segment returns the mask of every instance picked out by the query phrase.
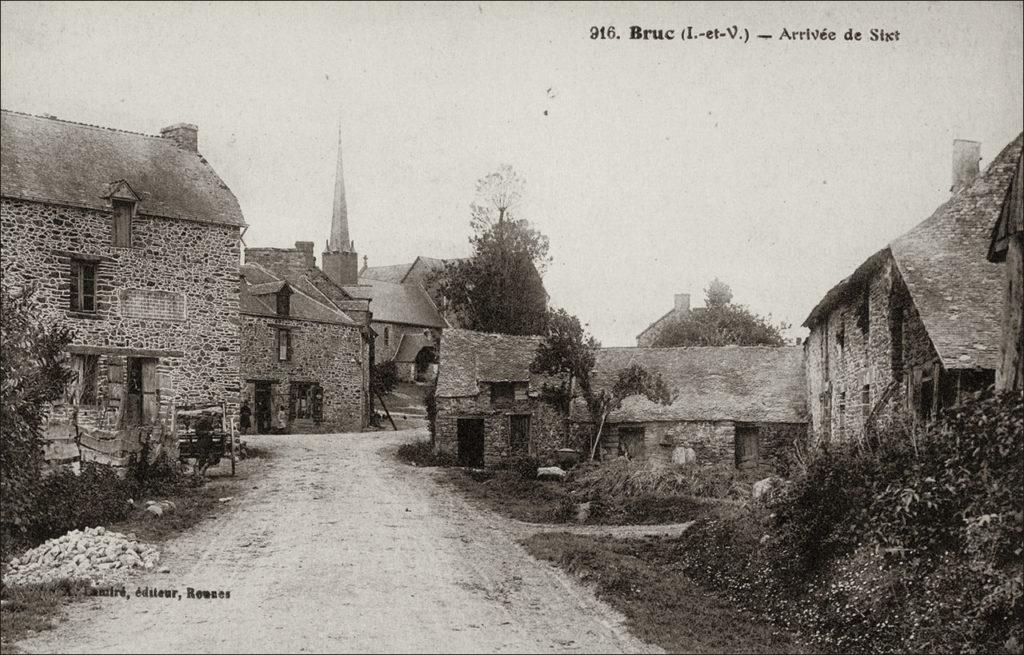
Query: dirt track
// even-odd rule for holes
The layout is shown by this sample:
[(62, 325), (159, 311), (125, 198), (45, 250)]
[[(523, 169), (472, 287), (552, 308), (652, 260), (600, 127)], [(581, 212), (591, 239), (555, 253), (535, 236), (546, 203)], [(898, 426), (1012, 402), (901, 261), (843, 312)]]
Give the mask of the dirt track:
[(298, 435), (250, 438), (273, 452), (265, 478), (251, 480), (255, 487), (230, 511), (168, 543), (161, 565), (171, 572), (137, 578), (129, 588), (205, 589), (230, 591), (230, 600), (96, 599), (74, 605), (62, 626), (17, 644), (28, 652), (278, 652), (282, 651), (471, 652), (651, 652), (658, 650), (627, 634), (620, 617), (559, 570), (530, 558), (514, 541), (521, 528), (497, 516), (473, 508), (455, 494), (441, 489), (433, 480), (434, 472), (397, 463), (387, 452), (414, 435), (411, 431), (344, 435)]

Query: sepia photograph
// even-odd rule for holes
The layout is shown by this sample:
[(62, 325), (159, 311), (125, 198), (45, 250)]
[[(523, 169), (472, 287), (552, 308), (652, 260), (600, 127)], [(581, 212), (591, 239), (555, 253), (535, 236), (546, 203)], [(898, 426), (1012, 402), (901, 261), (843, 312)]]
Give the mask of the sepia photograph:
[(1024, 653), (1024, 2), (540, 2), (0, 1), (0, 653)]

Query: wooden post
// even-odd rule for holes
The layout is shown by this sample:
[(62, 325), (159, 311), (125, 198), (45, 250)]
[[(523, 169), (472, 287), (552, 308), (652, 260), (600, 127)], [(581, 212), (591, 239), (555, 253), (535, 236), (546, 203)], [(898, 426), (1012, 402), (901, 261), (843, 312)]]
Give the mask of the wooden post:
[(379, 393), (376, 394), (386, 414), (388, 419), (392, 426), (394, 431), (397, 431), (397, 427), (390, 414), (383, 399)]

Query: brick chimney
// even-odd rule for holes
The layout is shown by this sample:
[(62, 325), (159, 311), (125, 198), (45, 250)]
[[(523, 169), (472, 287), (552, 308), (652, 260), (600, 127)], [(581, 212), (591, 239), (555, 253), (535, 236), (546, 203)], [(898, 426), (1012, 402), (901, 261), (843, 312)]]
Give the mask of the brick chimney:
[(179, 123), (160, 129), (160, 135), (173, 141), (181, 148), (193, 152), (198, 152), (198, 126), (188, 123)]
[(955, 194), (964, 188), (970, 185), (979, 173), (980, 151), (980, 143), (975, 141), (955, 139), (953, 143), (952, 182), (951, 192)]
[(674, 308), (676, 312), (685, 313), (690, 311), (690, 293), (680, 293), (674, 295), (675, 304)]

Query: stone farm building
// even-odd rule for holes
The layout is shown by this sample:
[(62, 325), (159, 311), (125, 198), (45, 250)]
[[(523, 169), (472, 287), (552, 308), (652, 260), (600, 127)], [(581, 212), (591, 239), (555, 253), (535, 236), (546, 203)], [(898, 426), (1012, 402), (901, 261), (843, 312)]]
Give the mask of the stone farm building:
[(226, 404), (230, 416), (236, 413), (239, 397), (238, 265), (243, 217), (235, 196), (198, 151), (197, 127), (186, 123), (168, 127), (157, 136), (3, 111), (0, 215), (4, 285), (35, 285), (42, 319), (71, 327), (75, 337), (68, 349), (77, 379), (64, 402), (56, 404), (47, 421), (48, 460), (70, 459), (79, 452), (73, 441), (76, 423), (82, 435), (83, 458), (123, 465), (144, 438), (177, 448), (171, 427), (174, 407)]
[[(620, 407), (610, 413), (601, 434), (602, 460), (622, 455), (665, 462), (681, 461), (682, 449), (693, 449), (698, 463), (727, 463), (744, 468), (763, 465), (778, 468), (786, 450), (795, 440), (804, 441), (807, 435), (807, 418), (804, 393), (803, 354), (800, 347), (723, 346), (715, 347), (643, 348), (603, 348), (598, 351), (591, 381), (594, 391), (611, 390), (621, 372), (635, 364), (662, 376), (674, 400), (666, 406), (637, 395), (624, 399)], [(594, 428), (592, 420), (579, 398), (572, 406), (572, 429), (577, 443), (588, 443)]]
[(343, 432), (358, 431), (367, 425), (369, 376), (365, 318), (352, 319), (313, 284), (306, 273), (279, 276), (255, 262), (241, 267), (241, 361), (242, 397), (252, 411), (253, 429), (261, 433), (271, 432), (280, 408), (286, 408), (288, 432)]
[(1024, 290), (1024, 206), (1024, 157), (1021, 157), (991, 237), (988, 258), (990, 262), (1005, 262), (1001, 330), (996, 385), (998, 389), (1021, 391), (1024, 387)]
[(997, 155), (983, 175), (978, 175), (979, 144), (960, 140), (954, 143), (953, 196), (931, 216), (875, 254), (826, 294), (803, 323), (811, 331), (806, 341), (808, 400), (814, 434), (818, 440), (860, 436), (866, 423), (882, 418), (905, 416), (925, 423), (966, 395), (993, 384), (998, 363), (1004, 283), (1003, 267), (986, 260), (992, 229), (999, 216), (1021, 156), (1020, 135)]
[(653, 347), (665, 328), (674, 321), (684, 318), (689, 315), (691, 310), (689, 293), (680, 293), (674, 295), (674, 305), (672, 309), (652, 323), (639, 334), (636, 336), (638, 347)]
[(458, 329), (448, 329), (443, 332), (436, 395), (435, 451), (457, 457), (459, 464), (466, 466), (495, 466), (517, 457), (532, 456), (544, 460), (552, 458), (557, 450), (565, 445), (566, 426), (564, 414), (540, 398), (545, 378), (531, 373), (529, 368), (543, 337), (490, 334)]

